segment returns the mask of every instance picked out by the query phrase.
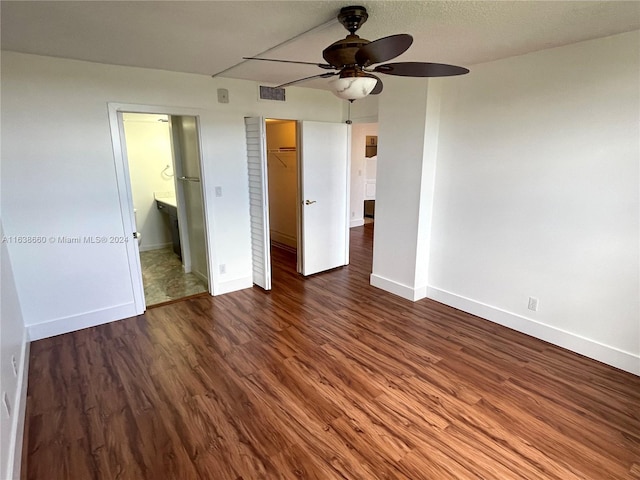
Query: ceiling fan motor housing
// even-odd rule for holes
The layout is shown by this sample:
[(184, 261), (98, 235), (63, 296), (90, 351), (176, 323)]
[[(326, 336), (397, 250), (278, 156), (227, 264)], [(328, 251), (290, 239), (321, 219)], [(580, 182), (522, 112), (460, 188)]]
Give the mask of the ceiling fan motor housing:
[(357, 64), (355, 56), (358, 50), (365, 45), (370, 44), (369, 40), (363, 39), (354, 34), (350, 34), (344, 39), (338, 40), (332, 44), (323, 51), (323, 58), (331, 65), (336, 68), (340, 69), (346, 66), (351, 66)]
[(350, 6), (342, 8), (337, 18), (344, 27), (349, 31), (349, 35), (344, 39), (335, 42), (323, 51), (323, 58), (332, 66), (339, 69), (347, 66), (356, 65), (355, 54), (363, 46), (371, 42), (362, 38), (354, 34), (368, 18), (366, 8), (361, 6)]

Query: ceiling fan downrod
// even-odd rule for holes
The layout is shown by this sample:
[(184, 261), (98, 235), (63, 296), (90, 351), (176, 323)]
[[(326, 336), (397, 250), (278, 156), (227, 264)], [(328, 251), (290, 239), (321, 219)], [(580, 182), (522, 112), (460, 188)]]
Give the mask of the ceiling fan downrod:
[(359, 6), (349, 6), (347, 7), (343, 7), (337, 17), (340, 22), (350, 33), (352, 35), (368, 20), (368, 14), (365, 7)]

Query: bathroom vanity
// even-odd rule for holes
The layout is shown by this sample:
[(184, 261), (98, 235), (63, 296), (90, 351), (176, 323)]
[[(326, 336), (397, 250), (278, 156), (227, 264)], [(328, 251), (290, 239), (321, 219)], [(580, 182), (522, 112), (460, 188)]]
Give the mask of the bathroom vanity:
[(173, 251), (180, 259), (182, 259), (180, 239), (178, 219), (177, 209), (177, 205), (175, 197), (160, 198), (156, 197), (156, 206), (162, 213), (167, 215), (169, 220), (169, 227), (172, 241)]

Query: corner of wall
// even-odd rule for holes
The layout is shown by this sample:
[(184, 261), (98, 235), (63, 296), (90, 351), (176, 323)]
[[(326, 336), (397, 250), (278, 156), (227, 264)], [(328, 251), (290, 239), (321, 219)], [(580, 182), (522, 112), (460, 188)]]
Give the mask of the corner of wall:
[(425, 298), (427, 294), (427, 286), (419, 287), (411, 287), (389, 279), (380, 276), (373, 273), (370, 276), (370, 284), (375, 287), (379, 288), (393, 294), (414, 302)]

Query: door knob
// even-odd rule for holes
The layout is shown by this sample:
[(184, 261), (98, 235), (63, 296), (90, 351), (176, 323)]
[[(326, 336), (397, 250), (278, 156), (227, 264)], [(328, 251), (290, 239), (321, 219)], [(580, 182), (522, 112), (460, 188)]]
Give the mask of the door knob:
[(314, 203), (316, 203), (316, 201), (314, 200), (306, 200), (305, 203), (305, 205), (310, 205)]

